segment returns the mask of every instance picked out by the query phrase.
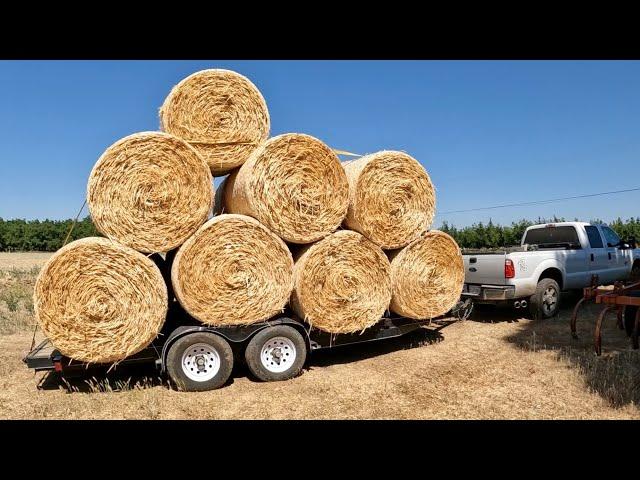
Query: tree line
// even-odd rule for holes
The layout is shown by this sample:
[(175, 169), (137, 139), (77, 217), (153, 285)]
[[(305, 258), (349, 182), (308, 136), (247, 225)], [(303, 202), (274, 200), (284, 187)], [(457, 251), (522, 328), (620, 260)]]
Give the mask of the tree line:
[[(62, 247), (65, 239), (73, 224), (73, 220), (26, 220), (20, 219), (4, 220), (0, 217), (0, 251), (55, 251)], [(100, 236), (89, 217), (76, 221), (68, 241), (71, 241), (90, 236)]]
[[(532, 225), (565, 221), (566, 219), (555, 217), (551, 219), (538, 218), (534, 221), (523, 219), (507, 225), (494, 224), (490, 219), (488, 223), (479, 222), (467, 227), (459, 228), (449, 224), (445, 221), (440, 229), (453, 237), (461, 248), (472, 248), (476, 249), (505, 247), (519, 245), (526, 228)], [(608, 224), (624, 240), (634, 237), (640, 242), (640, 217), (632, 217), (624, 221), (620, 217)], [(606, 223), (597, 218), (589, 223)]]
[[(20, 219), (6, 220), (0, 219), (0, 251), (55, 251), (62, 247), (65, 239), (73, 223), (73, 220), (24, 220)], [(440, 229), (453, 237), (461, 248), (495, 248), (518, 245), (526, 228), (534, 224), (564, 221), (564, 218), (553, 217), (552, 219), (539, 218), (534, 221), (523, 219), (508, 225), (495, 224), (490, 220), (486, 223), (479, 222), (467, 227), (459, 228), (444, 221)], [(634, 237), (640, 241), (640, 217), (632, 217), (624, 221), (620, 217), (608, 224), (624, 239)], [(90, 236), (100, 236), (88, 215), (76, 223), (69, 237), (69, 241)], [(597, 219), (591, 223), (603, 223)]]

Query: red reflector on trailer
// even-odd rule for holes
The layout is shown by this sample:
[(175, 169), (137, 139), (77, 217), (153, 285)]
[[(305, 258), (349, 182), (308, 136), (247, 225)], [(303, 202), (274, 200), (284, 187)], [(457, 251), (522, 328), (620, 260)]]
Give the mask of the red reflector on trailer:
[(54, 362), (54, 367), (56, 372), (61, 372), (62, 370), (62, 366), (60, 361), (56, 361), (58, 362)]
[(504, 274), (505, 278), (514, 278), (515, 276), (515, 270), (514, 266), (513, 261), (509, 259), (505, 259)]

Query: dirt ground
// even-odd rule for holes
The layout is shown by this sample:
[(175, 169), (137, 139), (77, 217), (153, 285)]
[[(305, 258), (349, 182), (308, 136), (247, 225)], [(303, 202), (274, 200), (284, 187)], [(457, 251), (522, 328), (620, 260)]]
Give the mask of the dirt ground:
[[(153, 367), (143, 369), (121, 368), (109, 373), (91, 372), (88, 377), (61, 382), (51, 375), (33, 373), (20, 361), (31, 344), (31, 328), (17, 327), (0, 334), (0, 418), (46, 418), (265, 419), (640, 419), (640, 352), (632, 350), (625, 334), (616, 328), (614, 317), (610, 318), (603, 333), (604, 356), (594, 356), (591, 336), (597, 307), (587, 307), (578, 324), (580, 340), (571, 339), (568, 325), (571, 308), (578, 297), (564, 299), (562, 312), (552, 320), (534, 321), (521, 317), (514, 309), (478, 308), (470, 320), (454, 323), (439, 330), (426, 328), (405, 337), (313, 353), (302, 375), (286, 382), (260, 383), (251, 379), (243, 365), (236, 365), (231, 381), (223, 389), (199, 393), (184, 393), (171, 390), (154, 372)], [(19, 301), (15, 314), (23, 308), (28, 316), (28, 302)], [(21, 268), (29, 269), (33, 264), (26, 263)]]

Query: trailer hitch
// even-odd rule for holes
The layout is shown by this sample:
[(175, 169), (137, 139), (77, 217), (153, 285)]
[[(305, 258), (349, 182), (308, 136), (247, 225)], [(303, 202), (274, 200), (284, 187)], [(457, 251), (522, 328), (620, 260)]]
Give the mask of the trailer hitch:
[(458, 301), (451, 311), (451, 315), (456, 317), (459, 320), (465, 320), (469, 318), (473, 310), (474, 305), (471, 298), (466, 298), (468, 299)]

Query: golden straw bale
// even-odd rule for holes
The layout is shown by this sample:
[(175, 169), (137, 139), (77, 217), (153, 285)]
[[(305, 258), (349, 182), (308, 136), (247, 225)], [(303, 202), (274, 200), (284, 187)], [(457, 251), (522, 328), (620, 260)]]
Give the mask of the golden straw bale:
[(345, 222), (345, 226), (364, 235), (384, 249), (396, 249), (407, 245), (430, 227), (435, 213), (435, 192), (429, 176), (422, 165), (407, 153), (396, 151), (380, 151), (343, 164), (349, 183), (349, 207)]
[(316, 243), (301, 248), (294, 266), (294, 289), (291, 300), (291, 306), (298, 316), (314, 327), (330, 333), (351, 333), (361, 331), (377, 323), (388, 308), (391, 296), (390, 264), (383, 251), (376, 245), (357, 232), (342, 230), (330, 235)]
[(207, 219), (212, 207), (214, 194), (211, 174), (204, 160), (185, 142), (173, 136), (160, 132), (142, 132), (125, 137), (108, 148), (94, 166), (88, 181), (88, 204), (92, 219), (98, 229), (103, 235), (143, 252), (166, 252), (180, 245), (196, 231)]
[(43, 332), (61, 353), (73, 359), (85, 362), (106, 363), (121, 360), (142, 350), (158, 335), (165, 320), (168, 306), (168, 295), (166, 286), (160, 271), (154, 262), (139, 252), (105, 238), (89, 237), (69, 243), (54, 254), (45, 265), (37, 278), (34, 294), (35, 315)]
[(291, 293), (293, 261), (291, 254), (282, 240), (253, 218), (241, 215), (225, 214), (213, 218), (200, 228), (178, 251), (173, 262), (171, 274), (172, 283), (176, 297), (185, 310), (193, 317), (204, 323), (217, 326), (249, 324), (268, 319), (283, 310)]
[(224, 175), (232, 169), (244, 163), (257, 146), (268, 138), (270, 127), (270, 119), (266, 103), (262, 95), (255, 85), (245, 77), (235, 72), (222, 69), (209, 69), (194, 73), (181, 81), (173, 88), (160, 109), (160, 122), (162, 130), (182, 138), (191, 144), (207, 162), (215, 176)]
[(224, 182), (224, 208), (226, 212), (244, 214), (254, 217), (287, 242), (302, 244), (314, 242), (335, 231), (341, 224), (346, 214), (348, 203), (348, 182), (344, 171), (336, 154), (321, 141), (308, 135), (291, 133), (273, 137), (259, 147), (239, 170), (232, 173)]
[(393, 294), (390, 308), (394, 313), (414, 319), (427, 319), (446, 314), (459, 301), (464, 281), (464, 271), (462, 254), (455, 240), (444, 232), (433, 230), (424, 234), (405, 248), (390, 253)]

